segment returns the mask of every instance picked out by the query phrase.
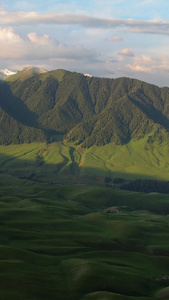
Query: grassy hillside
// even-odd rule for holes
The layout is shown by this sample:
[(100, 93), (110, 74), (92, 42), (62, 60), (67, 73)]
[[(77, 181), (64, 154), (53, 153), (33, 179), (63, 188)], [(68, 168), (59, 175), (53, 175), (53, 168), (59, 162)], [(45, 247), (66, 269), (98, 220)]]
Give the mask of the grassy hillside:
[[(26, 178), (37, 181), (59, 183), (69, 183), (104, 184), (106, 176), (113, 179), (120, 177), (126, 179), (126, 180), (140, 178), (145, 178), (161, 180), (168, 180), (169, 160), (169, 146), (168, 141), (162, 142), (155, 140), (155, 135), (156, 129), (149, 135), (145, 135), (144, 139), (140, 139), (136, 141), (133, 140), (126, 145), (114, 145), (113, 143), (103, 146), (93, 146), (87, 149), (73, 145), (75, 144), (60, 141), (48, 144), (44, 143), (34, 143), (17, 145), (1, 146), (0, 149), (0, 169), (1, 173), (8, 174), (18, 177)], [(163, 136), (165, 137), (165, 133), (162, 131)]]
[(1, 278), (0, 282), (1, 298), (5, 300), (20, 299), (32, 299), (37, 300), (46, 299), (73, 300), (102, 299), (111, 300), (117, 299), (121, 300), (136, 299), (149, 300), (154, 299), (155, 295), (164, 295), (168, 298), (168, 290), (164, 289), (168, 286), (168, 280), (161, 279), (164, 275), (168, 275), (169, 261), (168, 255), (169, 251), (168, 235), (169, 221), (168, 217), (169, 207), (168, 196), (164, 195), (133, 193), (98, 187), (80, 185), (76, 186), (65, 186), (47, 185), (14, 178), (8, 175), (0, 175), (0, 204), (1, 208), (0, 215), (0, 241), (0, 274)]

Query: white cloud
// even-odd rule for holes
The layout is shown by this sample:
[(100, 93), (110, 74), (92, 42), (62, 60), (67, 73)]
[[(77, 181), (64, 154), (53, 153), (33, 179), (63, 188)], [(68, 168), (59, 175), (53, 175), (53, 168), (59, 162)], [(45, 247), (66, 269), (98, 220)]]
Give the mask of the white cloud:
[(10, 43), (17, 43), (21, 41), (21, 39), (19, 35), (15, 33), (12, 27), (5, 28), (1, 28), (0, 26), (0, 40), (3, 44), (3, 42)]
[(105, 34), (105, 31), (101, 28), (96, 28), (92, 29), (94, 28), (90, 28), (86, 30), (86, 34), (93, 37), (94, 35), (94, 37), (98, 36), (99, 37)]
[(110, 39), (114, 42), (115, 41), (123, 41), (123, 38), (119, 36), (114, 36)]
[(141, 64), (141, 65), (145, 64), (143, 65), (149, 65), (155, 62), (155, 60), (153, 60), (153, 59), (150, 55), (146, 55), (144, 54), (140, 56), (135, 56), (134, 59), (134, 64), (137, 65)]
[(35, 33), (37, 32), (31, 32), (33, 33), (28, 33), (27, 35), (29, 39), (33, 44), (40, 45), (49, 45), (51, 43), (56, 43), (56, 40), (53, 39), (53, 40), (48, 36), (50, 35), (44, 34), (44, 35), (40, 37)]
[(23, 58), (40, 59), (44, 58), (48, 59), (53, 58), (64, 58), (78, 60), (80, 59), (85, 60), (97, 60), (98, 55), (96, 51), (92, 49), (87, 49), (81, 45), (72, 46), (68, 46), (67, 44), (60, 43), (57, 39), (51, 38), (46, 34), (39, 36), (34, 32), (27, 34), (24, 39), (14, 32), (14, 30), (12, 27), (4, 28), (0, 27), (0, 45), (1, 43), (0, 52), (0, 58)]
[(19, 58), (26, 50), (24, 45), (24, 41), (21, 39), (19, 35), (14, 32), (13, 28), (10, 27), (6, 28), (1, 28), (0, 26), (0, 58), (11, 58), (11, 57), (15, 58)]
[(155, 74), (159, 74), (159, 72), (168, 72), (169, 70), (169, 58), (165, 56), (152, 57), (148, 55), (140, 55), (142, 56), (138, 56), (134, 57), (133, 62), (133, 64), (128, 64), (125, 66), (133, 71)]
[(57, 13), (45, 13), (43, 14), (32, 11), (33, 12), (25, 12), (21, 11), (15, 12), (9, 12), (1, 9), (0, 14), (0, 25), (13, 25), (26, 24), (30, 25), (35, 24), (42, 24), (77, 25), (90, 28), (119, 28), (124, 29), (128, 28), (134, 32), (138, 32), (156, 33), (163, 34), (169, 31), (169, 22), (167, 21), (164, 22), (156, 20), (144, 21), (140, 20), (126, 19), (128, 20), (123, 19), (105, 18), (94, 17), (86, 15), (81, 14)]
[(133, 64), (130, 64), (126, 65), (126, 67), (134, 71), (139, 72), (152, 73), (154, 70), (154, 66), (156, 63), (156, 61), (149, 55), (141, 55), (139, 56), (135, 56), (133, 60)]
[(138, 29), (140, 28), (129, 29), (129, 32), (134, 33), (147, 34), (151, 34), (155, 35), (153, 34), (162, 35), (169, 35), (169, 28), (162, 29), (155, 27), (157, 28), (150, 28)]
[(117, 53), (122, 56), (131, 56), (129, 57), (134, 56), (134, 53), (132, 49), (130, 48), (125, 48), (123, 49)]
[(127, 67), (134, 71), (138, 72), (142, 72), (151, 73), (152, 71), (150, 67), (147, 67), (139, 65), (132, 65), (128, 64)]

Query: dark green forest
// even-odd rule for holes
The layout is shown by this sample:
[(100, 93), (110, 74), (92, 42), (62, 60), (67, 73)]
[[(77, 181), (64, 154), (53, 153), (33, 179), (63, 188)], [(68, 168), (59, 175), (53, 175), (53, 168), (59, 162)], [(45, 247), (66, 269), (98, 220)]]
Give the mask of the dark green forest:
[(136, 191), (140, 192), (149, 193), (155, 192), (165, 194), (169, 194), (169, 181), (162, 181), (146, 179), (146, 180), (141, 179), (137, 179), (128, 183), (124, 183), (121, 187), (121, 189), (132, 191)]
[(35, 141), (55, 141), (59, 136), (88, 148), (93, 145), (104, 145), (112, 142), (117, 145), (127, 144), (131, 139), (138, 140), (150, 132), (156, 127), (154, 139), (161, 141), (164, 139), (159, 133), (162, 128), (168, 134), (169, 126), (169, 88), (160, 88), (135, 79), (125, 78), (112, 79), (89, 77), (76, 73), (60, 70), (52, 71), (41, 74), (26, 76), (26, 70), (9, 77), (6, 81), (0, 81), (0, 144), (23, 143), (29, 143)]

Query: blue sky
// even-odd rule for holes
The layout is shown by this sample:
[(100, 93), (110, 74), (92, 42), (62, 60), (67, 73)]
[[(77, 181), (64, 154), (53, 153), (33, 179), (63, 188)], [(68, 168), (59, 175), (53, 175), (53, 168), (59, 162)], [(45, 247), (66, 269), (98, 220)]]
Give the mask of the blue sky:
[(73, 0), (68, 1), (54, 0), (43, 1), (37, 0), (22, 1), (8, 0), (0, 0), (0, 68), (9, 68), (13, 70), (19, 70), (26, 66), (35, 65), (49, 70), (61, 68), (67, 70), (90, 74), (94, 76), (115, 78), (125, 76), (140, 79), (161, 86), (169, 86), (169, 22), (168, 17), (169, 5), (169, 1), (165, 0), (127, 0), (85, 0), (81, 1)]

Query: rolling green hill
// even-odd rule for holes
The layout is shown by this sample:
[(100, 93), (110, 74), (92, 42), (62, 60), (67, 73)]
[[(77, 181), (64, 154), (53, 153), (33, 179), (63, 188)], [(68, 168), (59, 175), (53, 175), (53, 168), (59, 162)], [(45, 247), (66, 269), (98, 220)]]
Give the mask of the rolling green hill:
[(169, 220), (168, 216), (169, 208), (168, 195), (136, 193), (83, 185), (73, 186), (43, 184), (26, 180), (20, 180), (10, 176), (0, 174), (0, 279), (0, 294), (2, 300), (11, 300), (15, 299), (22, 300), (44, 300), (48, 299), (57, 300), (137, 300), (168, 299), (169, 295), (168, 287), (169, 281), (169, 243), (168, 236)]
[(30, 67), (10, 77), (0, 83), (0, 144), (21, 143), (39, 141), (55, 141), (61, 138), (87, 148), (94, 145), (105, 145), (111, 143), (118, 145), (126, 144), (132, 140), (138, 140), (142, 138), (147, 134), (154, 132), (156, 138), (163, 142), (163, 134), (168, 137), (169, 123), (169, 88), (161, 88), (137, 80), (126, 78), (112, 79), (88, 77), (78, 73), (74, 73), (62, 70), (58, 70), (47, 72)]

